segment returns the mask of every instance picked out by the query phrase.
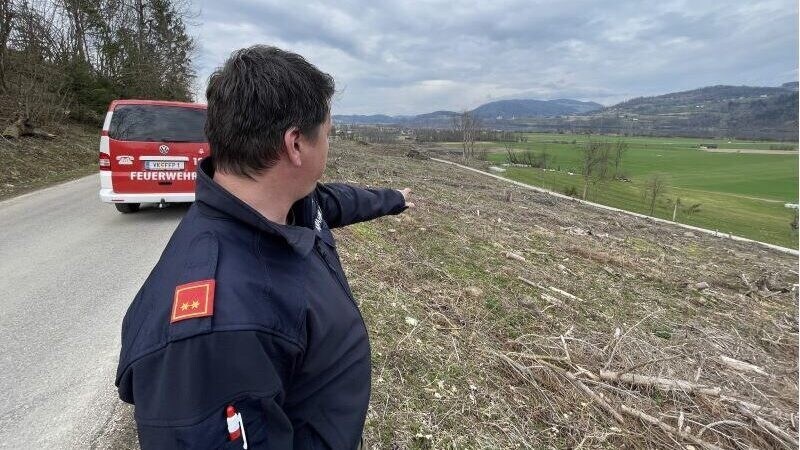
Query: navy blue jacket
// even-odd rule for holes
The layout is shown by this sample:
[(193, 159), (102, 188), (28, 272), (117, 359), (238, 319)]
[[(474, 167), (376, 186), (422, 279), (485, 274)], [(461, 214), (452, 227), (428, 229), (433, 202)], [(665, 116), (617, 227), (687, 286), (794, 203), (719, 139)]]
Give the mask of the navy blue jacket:
[[(342, 269), (330, 229), (403, 211), (406, 207), (401, 192), (390, 189), (364, 189), (342, 184), (319, 184), (313, 193), (295, 203), (290, 212), (294, 225), (281, 225), (270, 221), (213, 181), (213, 159), (206, 157), (198, 171), (196, 200), (177, 228), (160, 259), (128, 309), (122, 325), (122, 344), (116, 380), (121, 399), (134, 405), (140, 445), (144, 449), (242, 448), (242, 440), (229, 441), (225, 412), (229, 404), (242, 414), (249, 449), (355, 449), (360, 438), (368, 405), (370, 390), (370, 351), (366, 328)], [(174, 321), (183, 302), (175, 288), (202, 280), (214, 280), (211, 314)]]

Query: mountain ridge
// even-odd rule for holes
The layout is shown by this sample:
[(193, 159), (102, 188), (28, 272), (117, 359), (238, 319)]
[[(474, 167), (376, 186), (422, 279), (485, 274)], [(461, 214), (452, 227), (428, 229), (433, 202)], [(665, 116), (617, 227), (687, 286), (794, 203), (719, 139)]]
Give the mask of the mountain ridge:
[[(709, 137), (721, 136), (741, 138), (796, 140), (798, 135), (798, 82), (789, 82), (777, 87), (718, 85), (645, 97), (637, 97), (606, 107), (596, 103), (565, 99), (547, 100), (523, 99), (494, 101), (481, 105), (470, 111), (481, 120), (484, 127), (513, 131), (556, 131)], [(394, 125), (415, 128), (450, 128), (458, 112), (441, 110), (435, 112), (410, 116), (366, 115), (333, 115), (337, 123), (360, 125)]]
[[(499, 100), (485, 103), (470, 111), (481, 119), (494, 119), (498, 117), (548, 117), (561, 115), (578, 114), (600, 109), (605, 106), (595, 102), (586, 102), (570, 99), (541, 100), (533, 99), (510, 99), (508, 100)], [(334, 120), (340, 123), (363, 124), (399, 124), (430, 120), (451, 120), (455, 116), (459, 116), (459, 112), (444, 110), (439, 110), (434, 112), (408, 116), (399, 115), (395, 116), (383, 114), (361, 115), (333, 115)]]

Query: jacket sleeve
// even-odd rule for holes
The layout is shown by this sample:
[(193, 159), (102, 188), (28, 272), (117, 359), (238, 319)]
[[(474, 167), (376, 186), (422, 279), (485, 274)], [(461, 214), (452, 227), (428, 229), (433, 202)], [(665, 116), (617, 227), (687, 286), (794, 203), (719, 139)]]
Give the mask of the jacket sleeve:
[(316, 197), (326, 222), (330, 228), (346, 226), (351, 224), (371, 220), (386, 215), (398, 214), (406, 209), (405, 201), (402, 195), (398, 190), (390, 189), (367, 189), (340, 183), (317, 184)]
[(242, 448), (242, 437), (235, 441), (229, 440), (226, 416), (227, 405), (233, 406), (241, 415), (249, 448), (280, 449), (294, 448), (292, 423), (283, 408), (286, 386), (302, 356), (302, 352), (298, 345), (282, 337), (259, 331), (230, 331), (209, 333), (169, 343), (166, 348), (139, 359), (125, 371), (119, 382), (120, 397), (125, 401), (134, 403), (140, 445), (143, 450), (171, 448)]

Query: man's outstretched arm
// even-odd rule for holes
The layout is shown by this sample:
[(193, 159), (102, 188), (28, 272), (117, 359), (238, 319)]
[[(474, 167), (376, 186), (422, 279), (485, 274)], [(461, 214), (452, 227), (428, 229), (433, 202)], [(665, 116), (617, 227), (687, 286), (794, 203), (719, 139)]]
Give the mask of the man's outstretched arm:
[(327, 184), (318, 184), (315, 194), (325, 220), (330, 228), (346, 226), (351, 224), (371, 220), (386, 215), (398, 214), (415, 204), (406, 201), (411, 189), (396, 190), (392, 189), (367, 189), (340, 183), (329, 183)]

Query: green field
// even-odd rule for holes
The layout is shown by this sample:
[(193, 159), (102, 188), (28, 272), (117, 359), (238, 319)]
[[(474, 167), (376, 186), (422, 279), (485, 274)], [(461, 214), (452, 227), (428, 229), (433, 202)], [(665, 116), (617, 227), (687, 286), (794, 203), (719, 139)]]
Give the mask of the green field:
[[(675, 199), (680, 198), (681, 205), (701, 204), (699, 212), (687, 213), (678, 208), (676, 220), (680, 222), (742, 236), (791, 248), (798, 248), (798, 233), (790, 227), (795, 210), (785, 208), (784, 203), (798, 203), (798, 154), (790, 152), (779, 154), (709, 153), (698, 149), (699, 144), (716, 144), (721, 149), (748, 149), (767, 150), (791, 146), (797, 148), (797, 143), (686, 138), (615, 137), (560, 134), (527, 133), (527, 142), (512, 143), (513, 151), (547, 152), (552, 157), (548, 166), (556, 171), (546, 171), (536, 168), (509, 167), (503, 176), (563, 193), (573, 186), (580, 195), (584, 183), (581, 175), (581, 149), (586, 141), (616, 142), (619, 138), (628, 143), (629, 148), (622, 161), (621, 170), (631, 182), (606, 181), (591, 185), (587, 200), (646, 214), (651, 213), (643, 198), (642, 184), (653, 174), (660, 173), (667, 179), (668, 189), (660, 199), (654, 216), (671, 219)], [(497, 164), (508, 162), (503, 143), (487, 142), (478, 144), (488, 151), (487, 160)]]

